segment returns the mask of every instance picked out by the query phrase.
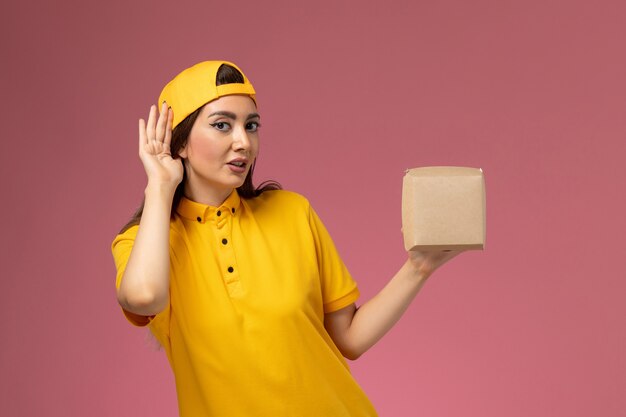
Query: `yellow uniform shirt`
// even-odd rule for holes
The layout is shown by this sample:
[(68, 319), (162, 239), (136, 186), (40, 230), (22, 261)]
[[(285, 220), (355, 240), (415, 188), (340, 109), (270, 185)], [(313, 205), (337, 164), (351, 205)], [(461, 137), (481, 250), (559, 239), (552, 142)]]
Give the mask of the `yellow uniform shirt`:
[[(324, 314), (338, 310), (356, 301), (359, 295), (357, 286), (340, 258), (328, 233), (306, 199), (295, 193), (284, 191), (268, 191), (253, 199), (241, 199), (235, 190), (220, 207), (211, 207), (183, 198), (170, 225), (170, 300), (164, 311), (151, 318), (125, 314), (136, 325), (148, 325), (166, 352), (175, 376), (181, 417), (284, 417), (356, 417), (377, 415), (371, 403), (350, 373), (348, 365), (324, 327)], [(133, 226), (115, 238), (112, 247), (117, 269), (116, 286), (120, 283), (139, 227)]]

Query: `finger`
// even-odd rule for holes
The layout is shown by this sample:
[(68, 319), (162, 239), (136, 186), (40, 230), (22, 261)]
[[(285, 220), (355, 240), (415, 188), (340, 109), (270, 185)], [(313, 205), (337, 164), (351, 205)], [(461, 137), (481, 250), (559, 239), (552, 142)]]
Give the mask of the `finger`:
[(139, 148), (141, 151), (142, 146), (147, 143), (147, 141), (146, 128), (144, 119), (139, 119)]
[(452, 259), (462, 253), (462, 251), (455, 251), (450, 253), (449, 253), (445, 260), (446, 262)]
[(153, 105), (150, 107), (150, 111), (146, 129), (147, 139), (147, 141), (153, 140), (155, 139), (156, 119), (156, 107), (157, 106)]
[(170, 106), (168, 109), (168, 116), (165, 130), (165, 134), (164, 143), (169, 146), (171, 142), (172, 131), (173, 117), (173, 111)]
[(437, 260), (437, 265), (442, 265), (446, 263), (461, 253), (460, 251), (447, 251), (445, 252), (441, 252), (440, 255)]
[(439, 251), (441, 252), (437, 252), (433, 253), (433, 261), (437, 263), (439, 263), (443, 262), (455, 252), (445, 251)]
[(165, 134), (165, 127), (167, 119), (167, 105), (164, 101), (161, 106), (161, 111), (160, 109), (156, 130), (156, 134), (155, 138), (160, 142), (164, 140)]

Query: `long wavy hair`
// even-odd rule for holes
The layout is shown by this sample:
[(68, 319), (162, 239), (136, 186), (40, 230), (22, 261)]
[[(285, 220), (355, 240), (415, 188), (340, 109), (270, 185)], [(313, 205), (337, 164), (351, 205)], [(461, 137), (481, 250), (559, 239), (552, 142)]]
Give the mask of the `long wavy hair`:
[[(183, 120), (173, 129), (170, 147), (171, 154), (173, 158), (180, 158), (179, 153), (185, 146), (192, 128), (203, 106), (201, 106)], [(259, 186), (255, 188), (253, 182), (253, 176), (256, 160), (252, 165), (242, 185), (236, 189), (240, 197), (248, 199), (253, 198), (261, 194), (265, 191), (281, 189), (281, 185), (277, 182), (271, 180), (263, 182)], [(235, 68), (226, 64), (222, 64), (218, 70), (216, 77), (216, 85), (220, 85), (234, 83), (244, 83), (243, 75)], [(187, 178), (187, 174), (183, 163), (183, 178), (176, 188), (173, 199), (170, 215), (172, 218), (184, 194), (184, 185)], [(132, 226), (139, 224), (143, 212), (145, 201), (145, 197), (139, 207), (128, 222), (122, 227), (120, 234)]]

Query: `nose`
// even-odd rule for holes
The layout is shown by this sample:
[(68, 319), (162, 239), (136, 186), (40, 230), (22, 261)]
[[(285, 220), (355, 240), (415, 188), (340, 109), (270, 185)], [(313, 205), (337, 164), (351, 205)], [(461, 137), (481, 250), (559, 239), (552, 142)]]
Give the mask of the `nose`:
[(234, 130), (233, 135), (233, 146), (234, 150), (239, 151), (246, 151), (250, 149), (250, 139), (246, 130), (245, 127), (239, 127)]

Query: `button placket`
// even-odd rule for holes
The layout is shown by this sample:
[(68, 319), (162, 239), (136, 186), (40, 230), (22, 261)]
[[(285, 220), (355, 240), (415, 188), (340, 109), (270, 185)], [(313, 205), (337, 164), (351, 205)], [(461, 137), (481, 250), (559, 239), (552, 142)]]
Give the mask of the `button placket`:
[(217, 238), (222, 260), (221, 264), (223, 269), (222, 276), (230, 296), (233, 296), (241, 292), (241, 284), (239, 279), (238, 266), (236, 263), (236, 259), (232, 242), (232, 228), (233, 216), (231, 210), (227, 208), (221, 208), (215, 212), (218, 229), (220, 232)]
[(225, 211), (221, 209), (218, 209), (215, 214), (215, 218), (218, 229), (221, 229), (228, 223), (230, 219), (228, 215), (228, 211)]

